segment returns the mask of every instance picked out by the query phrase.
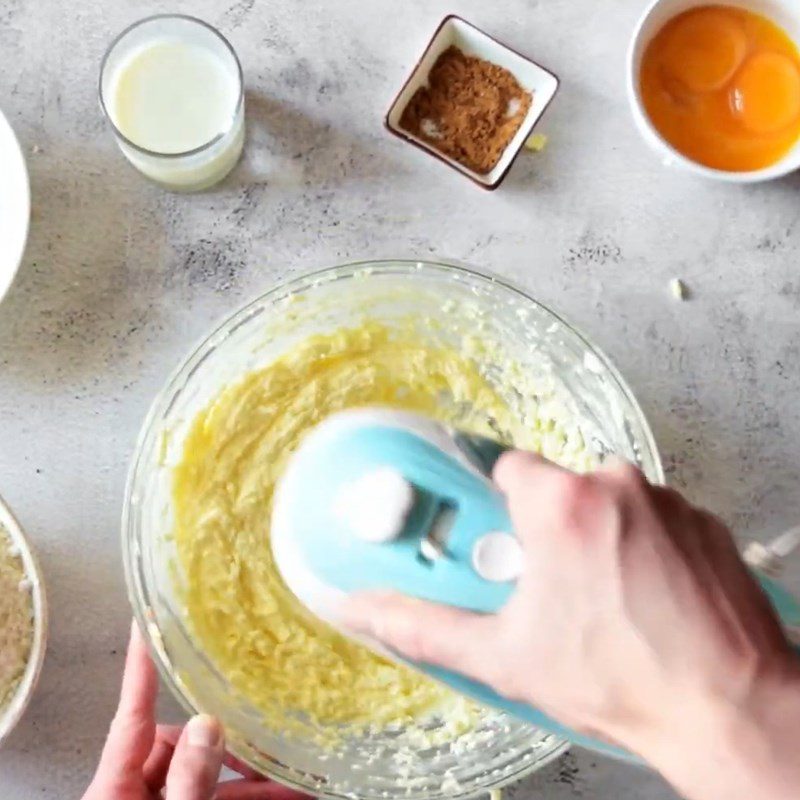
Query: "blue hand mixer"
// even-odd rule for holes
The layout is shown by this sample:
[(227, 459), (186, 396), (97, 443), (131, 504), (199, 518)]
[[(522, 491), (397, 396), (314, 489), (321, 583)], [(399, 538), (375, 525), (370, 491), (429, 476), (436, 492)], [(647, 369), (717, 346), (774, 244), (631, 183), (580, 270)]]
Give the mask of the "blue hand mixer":
[[(510, 597), (522, 569), (522, 554), (503, 498), (490, 481), (491, 468), (506, 446), (489, 439), (448, 428), (417, 414), (380, 408), (350, 410), (329, 417), (308, 434), (290, 460), (275, 492), (271, 538), (276, 565), (288, 587), (309, 610), (336, 627), (341, 600), (350, 592), (373, 589), (392, 589), (424, 599), (485, 613), (497, 612)], [(491, 706), (586, 747), (625, 759), (631, 756), (611, 746), (571, 731), (532, 706), (503, 698), (487, 686), (450, 671), (422, 663), (411, 664), (415, 668), (483, 704)], [(758, 575), (763, 586), (786, 625), (800, 625), (800, 604), (769, 577)], [(394, 659), (401, 660), (372, 640), (362, 639), (367, 646)]]

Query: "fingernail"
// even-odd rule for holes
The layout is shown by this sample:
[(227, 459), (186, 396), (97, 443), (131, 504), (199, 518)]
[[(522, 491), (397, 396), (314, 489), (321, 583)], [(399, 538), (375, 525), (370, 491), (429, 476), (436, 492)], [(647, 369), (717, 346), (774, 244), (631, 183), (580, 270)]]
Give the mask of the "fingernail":
[(198, 747), (215, 747), (220, 743), (222, 736), (222, 729), (220, 724), (214, 717), (204, 714), (199, 714), (190, 719), (187, 725), (187, 740), (190, 745)]

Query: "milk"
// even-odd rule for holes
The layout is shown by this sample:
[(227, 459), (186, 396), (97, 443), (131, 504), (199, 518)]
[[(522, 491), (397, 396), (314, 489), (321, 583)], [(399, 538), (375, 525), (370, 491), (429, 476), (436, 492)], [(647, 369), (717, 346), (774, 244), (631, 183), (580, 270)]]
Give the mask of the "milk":
[(188, 191), (206, 188), (221, 180), (233, 167), (241, 154), (244, 138), (241, 72), (235, 55), (222, 37), (199, 21), (183, 17), (156, 17), (138, 24), (122, 35), (112, 47), (104, 63), (101, 85), (101, 100), (117, 134), (118, 144), (130, 162), (150, 178), (169, 188)]

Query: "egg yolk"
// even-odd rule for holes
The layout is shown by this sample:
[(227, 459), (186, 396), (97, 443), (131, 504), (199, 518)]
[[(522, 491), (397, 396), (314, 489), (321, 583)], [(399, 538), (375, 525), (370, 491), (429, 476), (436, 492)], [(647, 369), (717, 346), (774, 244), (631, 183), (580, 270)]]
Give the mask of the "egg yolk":
[(640, 74), (640, 89), (645, 110), (659, 134), (683, 155), (703, 165), (727, 171), (746, 171), (764, 168), (780, 160), (800, 137), (800, 54), (797, 47), (783, 30), (766, 17), (735, 7), (713, 5), (690, 9), (668, 21), (647, 46), (643, 55)]
[(710, 8), (708, 13), (684, 16), (665, 40), (662, 59), (665, 69), (693, 92), (708, 92), (722, 88), (730, 79), (743, 60), (747, 50), (747, 41), (743, 28), (723, 12)]
[(749, 130), (759, 134), (768, 134), (783, 129), (800, 115), (800, 73), (795, 63), (784, 55), (768, 52), (755, 55), (747, 61), (737, 75), (732, 87), (732, 104), (743, 125)]

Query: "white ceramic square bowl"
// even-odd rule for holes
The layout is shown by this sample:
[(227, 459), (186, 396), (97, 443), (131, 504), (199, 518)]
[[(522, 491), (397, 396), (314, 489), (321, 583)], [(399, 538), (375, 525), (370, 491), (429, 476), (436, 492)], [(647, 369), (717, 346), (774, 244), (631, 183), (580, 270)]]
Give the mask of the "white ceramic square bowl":
[(18, 140), (10, 124), (0, 110), (0, 194), (0, 303), (5, 295), (14, 279), (23, 256), (28, 234), (30, 211), (30, 193), (28, 175), (24, 156)]
[[(441, 22), (420, 59), (394, 101), (385, 119), (386, 126), (392, 133), (424, 150), (465, 175), (484, 188), (495, 189), (503, 180), (516, 157), (557, 91), (559, 84), (557, 76), (531, 60), (508, 47), (456, 15), (450, 15)], [(400, 127), (401, 115), (417, 89), (427, 83), (429, 74), (438, 57), (453, 44), (466, 54), (484, 59), (505, 68), (512, 73), (523, 88), (532, 93), (532, 104), (519, 129), (492, 170), (485, 174), (477, 173), (438, 151), (431, 145)]]

